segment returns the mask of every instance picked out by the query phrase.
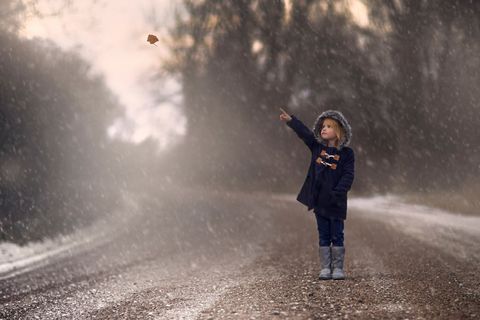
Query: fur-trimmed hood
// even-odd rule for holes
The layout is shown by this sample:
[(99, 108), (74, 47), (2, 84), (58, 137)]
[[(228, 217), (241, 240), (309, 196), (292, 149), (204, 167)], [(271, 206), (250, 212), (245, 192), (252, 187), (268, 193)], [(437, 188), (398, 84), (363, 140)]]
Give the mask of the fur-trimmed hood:
[(326, 110), (319, 115), (316, 120), (313, 127), (313, 131), (314, 135), (318, 142), (324, 145), (324, 146), (328, 146), (328, 141), (321, 138), (320, 132), (322, 123), (325, 118), (331, 118), (336, 120), (340, 123), (346, 133), (339, 143), (338, 149), (340, 150), (344, 147), (349, 145), (351, 140), (352, 134), (352, 130), (350, 125), (344, 115), (340, 111), (334, 110)]

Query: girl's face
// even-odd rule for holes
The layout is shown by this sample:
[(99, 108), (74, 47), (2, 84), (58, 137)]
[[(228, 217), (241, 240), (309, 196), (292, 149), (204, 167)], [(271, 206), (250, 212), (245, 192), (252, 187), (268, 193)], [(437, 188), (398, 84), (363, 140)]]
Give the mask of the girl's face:
[(324, 121), (322, 125), (321, 132), (321, 137), (326, 140), (332, 140), (336, 139), (336, 135), (334, 129), (330, 123), (327, 122), (329, 121)]

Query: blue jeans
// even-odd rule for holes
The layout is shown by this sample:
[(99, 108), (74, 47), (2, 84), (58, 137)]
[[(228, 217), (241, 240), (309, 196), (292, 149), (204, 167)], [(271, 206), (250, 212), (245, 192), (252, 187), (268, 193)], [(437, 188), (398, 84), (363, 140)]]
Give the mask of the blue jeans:
[(330, 246), (330, 242), (334, 246), (344, 246), (344, 220), (325, 217), (317, 213), (315, 213), (317, 224), (317, 228), (319, 236), (319, 246)]

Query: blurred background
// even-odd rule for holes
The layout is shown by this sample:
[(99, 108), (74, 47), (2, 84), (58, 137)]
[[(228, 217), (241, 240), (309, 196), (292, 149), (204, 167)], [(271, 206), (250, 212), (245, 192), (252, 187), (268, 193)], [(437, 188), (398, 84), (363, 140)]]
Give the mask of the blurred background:
[[(174, 186), (181, 190), (182, 186), (254, 192), (298, 193), (308, 168), (310, 152), (292, 131), (279, 118), (279, 106), (287, 109), (311, 128), (317, 116), (326, 109), (339, 109), (351, 123), (353, 135), (351, 145), (356, 154), (356, 174), (351, 195), (400, 194), (415, 202), (467, 213), (479, 213), (480, 126), (480, 2), (472, 0), (433, 1), (417, 0), (268, 0), (139, 1), (117, 0), (0, 0), (0, 240), (21, 243), (71, 231), (90, 224), (107, 212), (122, 206), (122, 194), (131, 193), (156, 198)], [(156, 34), (160, 40), (155, 47), (146, 41), (148, 34)]]

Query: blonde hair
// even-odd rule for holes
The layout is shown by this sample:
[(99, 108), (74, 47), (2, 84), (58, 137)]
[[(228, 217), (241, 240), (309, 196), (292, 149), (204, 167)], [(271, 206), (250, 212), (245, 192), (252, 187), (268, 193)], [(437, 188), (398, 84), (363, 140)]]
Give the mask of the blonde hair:
[(330, 125), (333, 129), (336, 135), (336, 139), (337, 138), (334, 143), (335, 147), (338, 148), (339, 144), (340, 141), (344, 138), (345, 134), (345, 132), (343, 128), (340, 123), (336, 120), (331, 118), (325, 118), (322, 123), (322, 124), (320, 128), (321, 131), (321, 127), (323, 127), (324, 124)]

